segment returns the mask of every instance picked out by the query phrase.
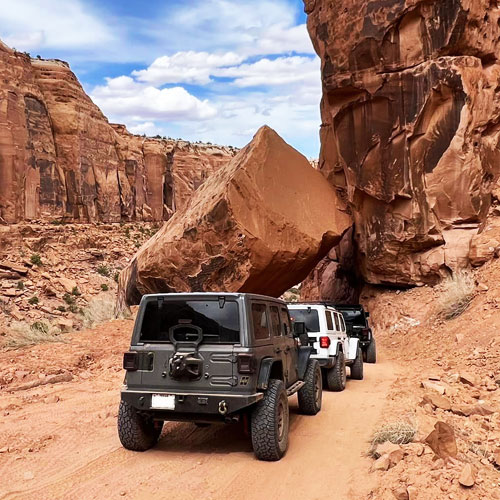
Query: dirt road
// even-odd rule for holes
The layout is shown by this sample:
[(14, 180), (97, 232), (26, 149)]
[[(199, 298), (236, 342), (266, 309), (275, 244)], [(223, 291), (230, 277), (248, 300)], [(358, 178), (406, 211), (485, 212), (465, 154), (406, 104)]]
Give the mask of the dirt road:
[[(298, 415), (296, 399), (291, 400), (290, 447), (284, 459), (277, 463), (262, 463), (254, 458), (249, 440), (240, 426), (213, 426), (201, 429), (186, 423), (168, 423), (156, 449), (141, 454), (127, 451), (120, 446), (116, 431), (116, 412), (123, 373), (119, 370), (121, 354), (128, 341), (130, 322), (114, 322), (92, 332), (73, 337), (70, 344), (38, 346), (21, 353), (0, 353), (0, 366), (14, 366), (18, 371), (24, 368), (33, 378), (36, 367), (63, 365), (73, 377), (72, 381), (10, 392), (3, 391), (0, 400), (0, 492), (0, 499), (61, 499), (122, 498), (145, 499), (153, 498), (204, 499), (342, 499), (359, 498), (370, 488), (369, 461), (365, 456), (370, 435), (384, 405), (387, 392), (395, 377), (393, 366), (383, 361), (376, 365), (366, 365), (365, 381), (348, 381), (347, 390), (342, 393), (324, 393), (323, 409), (316, 417)], [(103, 335), (105, 342), (102, 350), (95, 349), (91, 340)]]

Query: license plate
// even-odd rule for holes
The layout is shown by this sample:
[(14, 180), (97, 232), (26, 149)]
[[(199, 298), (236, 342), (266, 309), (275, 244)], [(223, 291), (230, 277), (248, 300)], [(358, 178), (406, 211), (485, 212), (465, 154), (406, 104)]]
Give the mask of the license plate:
[(175, 410), (175, 395), (155, 394), (152, 395), (151, 406), (152, 408), (156, 409)]

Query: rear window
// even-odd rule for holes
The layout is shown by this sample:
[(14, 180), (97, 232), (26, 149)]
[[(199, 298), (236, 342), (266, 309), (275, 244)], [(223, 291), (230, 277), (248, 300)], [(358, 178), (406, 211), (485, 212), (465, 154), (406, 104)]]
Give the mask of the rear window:
[(365, 327), (366, 325), (366, 320), (364, 315), (362, 311), (356, 310), (345, 310), (341, 311), (344, 318), (345, 322), (350, 324), (352, 325)]
[(179, 341), (186, 341), (195, 340), (198, 336), (194, 327), (201, 328), (203, 343), (240, 343), (239, 309), (237, 302), (226, 300), (222, 308), (218, 300), (212, 301), (188, 301), (180, 300), (178, 301), (153, 301), (147, 303), (141, 327), (140, 342), (170, 342), (169, 330), (175, 326), (175, 339)]
[(307, 309), (294, 309), (290, 310), (291, 317), (292, 321), (297, 322), (301, 322), (305, 323), (306, 329), (309, 332), (318, 332), (320, 331), (318, 311), (314, 309), (311, 308)]

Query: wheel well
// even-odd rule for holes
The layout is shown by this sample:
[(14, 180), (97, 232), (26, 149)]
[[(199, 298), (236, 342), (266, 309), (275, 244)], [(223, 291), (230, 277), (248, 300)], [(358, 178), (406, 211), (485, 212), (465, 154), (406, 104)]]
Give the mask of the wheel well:
[(272, 366), (271, 369), (269, 377), (271, 379), (278, 379), (283, 380), (283, 369), (282, 362), (280, 361), (275, 361)]

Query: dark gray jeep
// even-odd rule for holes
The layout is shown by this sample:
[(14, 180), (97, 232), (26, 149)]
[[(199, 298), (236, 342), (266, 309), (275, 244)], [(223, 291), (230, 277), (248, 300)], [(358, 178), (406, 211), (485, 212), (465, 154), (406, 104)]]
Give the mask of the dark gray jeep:
[(164, 421), (190, 421), (200, 425), (216, 422), (229, 423), (241, 420), (248, 422), (254, 451), (258, 458), (264, 460), (278, 460), (285, 454), (288, 444), (289, 416), (288, 397), (298, 392), (299, 409), (305, 414), (314, 415), (320, 411), (322, 399), (322, 378), (318, 361), (310, 358), (311, 347), (302, 346), (294, 336), (286, 303), (278, 299), (263, 296), (237, 293), (188, 293), (151, 295), (143, 296), (132, 336), (130, 351), (124, 354), (123, 366), (126, 371), (125, 384), (122, 390), (118, 421), (118, 430), (121, 443), (125, 448), (136, 451), (144, 451), (155, 445), (159, 438)]

